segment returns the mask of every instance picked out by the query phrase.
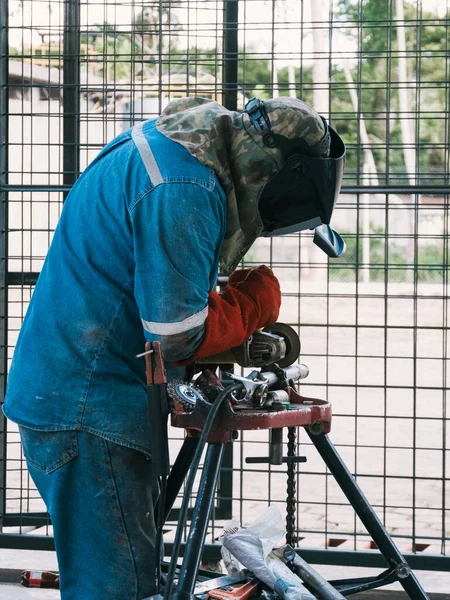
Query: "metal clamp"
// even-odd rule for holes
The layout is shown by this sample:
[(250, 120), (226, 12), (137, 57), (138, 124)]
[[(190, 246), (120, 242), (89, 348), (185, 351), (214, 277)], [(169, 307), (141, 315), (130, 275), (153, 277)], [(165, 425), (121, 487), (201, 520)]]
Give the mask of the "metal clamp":
[(253, 406), (262, 406), (266, 398), (269, 386), (266, 381), (258, 379), (251, 379), (230, 373), (226, 373), (226, 376), (235, 381), (241, 383), (245, 391), (245, 397), (237, 402), (238, 404), (243, 403), (252, 403)]

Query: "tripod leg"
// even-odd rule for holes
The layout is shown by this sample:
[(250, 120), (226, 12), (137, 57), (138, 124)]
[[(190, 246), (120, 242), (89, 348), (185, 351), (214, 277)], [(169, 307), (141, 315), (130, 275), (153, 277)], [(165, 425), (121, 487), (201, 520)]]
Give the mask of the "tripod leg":
[(309, 430), (305, 429), (316, 448), (340, 487), (391, 568), (395, 567), (397, 576), (399, 581), (411, 600), (430, 600), (381, 522), (333, 445), (326, 434), (314, 435)]
[(213, 505), (225, 444), (209, 444), (206, 455), (194, 510), (180, 574), (178, 589), (173, 599), (182, 600), (191, 598), (195, 585), (210, 516)]
[(181, 489), (191, 465), (194, 454), (197, 447), (199, 438), (195, 437), (186, 437), (175, 461), (167, 481), (167, 486), (164, 513), (165, 521), (167, 519), (180, 490)]

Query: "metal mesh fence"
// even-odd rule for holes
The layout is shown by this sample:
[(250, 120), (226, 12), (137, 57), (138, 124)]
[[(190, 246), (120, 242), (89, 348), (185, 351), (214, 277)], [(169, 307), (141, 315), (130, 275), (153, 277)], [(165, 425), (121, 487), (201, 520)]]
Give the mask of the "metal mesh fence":
[[(2, 3), (0, 30), (0, 179), (3, 271), (2, 302), (6, 319), (2, 319), (3, 365), (6, 371), (27, 305), (69, 187), (106, 142), (135, 122), (157, 116), (171, 99), (188, 95), (207, 96), (239, 110), (250, 96), (292, 95), (314, 105), (332, 124), (348, 144), (344, 188), (334, 215), (334, 226), (347, 239), (347, 254), (330, 262), (313, 245), (310, 233), (257, 241), (245, 258), (244, 265), (270, 264), (279, 278), (283, 292), (281, 320), (298, 328), (302, 343), (302, 359), (312, 372), (301, 388), (302, 394), (330, 399), (334, 414), (331, 438), (402, 550), (446, 555), (449, 532), (449, 476), (447, 462), (447, 397), (449, 366), (448, 316), (449, 143), (449, 0), (319, 0), (300, 2), (293, 0), (204, 0), (144, 2), (139, 0), (7, 0)], [(367, 550), (372, 543), (301, 431), (299, 452), (309, 458), (299, 469), (297, 520), (299, 547)], [(271, 502), (284, 510), (286, 490), (284, 468), (244, 464), (245, 456), (267, 453), (268, 432), (246, 432), (233, 446), (233, 459), (227, 459), (221, 484), (222, 510), (218, 510), (208, 540), (216, 539), (226, 518), (233, 516), (246, 525)], [(31, 533), (46, 533), (45, 509), (26, 473), (16, 426), (4, 421), (0, 461), (0, 514), (4, 534), (24, 533), (16, 544), (26, 546)], [(172, 441), (173, 454), (180, 443)]]

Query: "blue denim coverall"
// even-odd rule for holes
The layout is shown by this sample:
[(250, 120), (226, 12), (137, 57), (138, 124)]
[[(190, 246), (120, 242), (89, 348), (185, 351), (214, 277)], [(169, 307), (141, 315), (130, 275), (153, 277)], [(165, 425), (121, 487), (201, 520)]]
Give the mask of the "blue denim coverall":
[(79, 178), (68, 197), (24, 321), (13, 358), (3, 411), (8, 418), (19, 424), (29, 471), (47, 505), (53, 524), (64, 600), (137, 600), (153, 594), (146, 570), (149, 553), (154, 550), (153, 502), (157, 493), (152, 476), (147, 409), (144, 359), (135, 357), (144, 350), (145, 340), (161, 340), (167, 362), (190, 357), (202, 339), (208, 308), (208, 294), (215, 284), (226, 222), (226, 198), (213, 170), (200, 163), (185, 148), (156, 131), (155, 121), (147, 121), (120, 135), (107, 145)]

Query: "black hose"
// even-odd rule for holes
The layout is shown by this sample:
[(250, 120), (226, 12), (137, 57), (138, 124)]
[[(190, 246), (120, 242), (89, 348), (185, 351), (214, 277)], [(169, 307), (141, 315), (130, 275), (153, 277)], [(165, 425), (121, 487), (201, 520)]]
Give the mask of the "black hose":
[(212, 427), (214, 420), (221, 405), (228, 395), (235, 391), (242, 390), (242, 383), (236, 383), (222, 390), (212, 405), (204, 424), (191, 465), (187, 481), (179, 514), (178, 522), (172, 552), (170, 565), (167, 577), (167, 584), (164, 591), (164, 600), (170, 600), (173, 586), (173, 582), (177, 566), (179, 556), (183, 530), (187, 517), (190, 498), (198, 468), (206, 441)]

